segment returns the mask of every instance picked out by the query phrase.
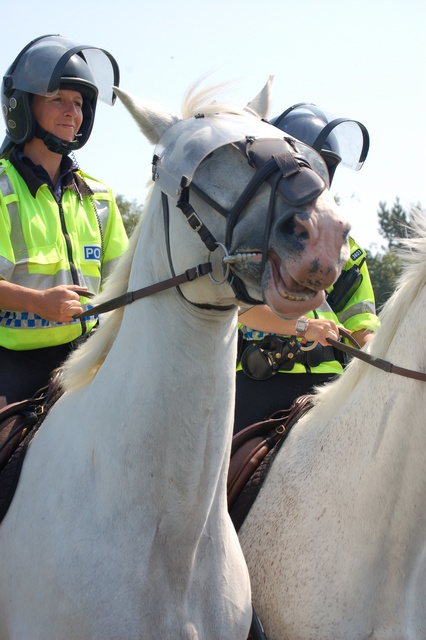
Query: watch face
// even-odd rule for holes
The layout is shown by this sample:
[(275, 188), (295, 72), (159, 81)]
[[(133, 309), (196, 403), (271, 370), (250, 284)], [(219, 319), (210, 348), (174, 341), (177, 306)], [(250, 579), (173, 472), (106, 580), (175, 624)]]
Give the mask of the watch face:
[(297, 335), (304, 335), (308, 328), (309, 322), (307, 319), (298, 319), (295, 326), (295, 330)]

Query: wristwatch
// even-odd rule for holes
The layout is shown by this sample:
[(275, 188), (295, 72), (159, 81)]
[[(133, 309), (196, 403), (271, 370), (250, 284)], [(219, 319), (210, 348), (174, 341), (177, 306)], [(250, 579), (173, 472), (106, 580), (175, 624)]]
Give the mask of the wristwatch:
[(305, 317), (301, 316), (296, 322), (295, 326), (295, 330), (296, 336), (300, 337), (304, 337), (309, 326), (309, 319)]

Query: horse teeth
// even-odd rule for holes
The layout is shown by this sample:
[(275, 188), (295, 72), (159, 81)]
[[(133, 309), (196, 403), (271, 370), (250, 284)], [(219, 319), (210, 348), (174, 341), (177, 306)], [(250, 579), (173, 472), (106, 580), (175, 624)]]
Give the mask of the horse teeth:
[(304, 301), (305, 301), (311, 298), (311, 296), (307, 295), (300, 295), (290, 294), (290, 293), (283, 290), (282, 290), (278, 292), (280, 293), (279, 294), (282, 298), (297, 302)]
[(239, 253), (234, 255), (230, 255), (224, 258), (223, 261), (225, 263), (229, 263), (234, 264), (240, 262), (247, 261), (252, 259), (259, 255), (258, 253)]

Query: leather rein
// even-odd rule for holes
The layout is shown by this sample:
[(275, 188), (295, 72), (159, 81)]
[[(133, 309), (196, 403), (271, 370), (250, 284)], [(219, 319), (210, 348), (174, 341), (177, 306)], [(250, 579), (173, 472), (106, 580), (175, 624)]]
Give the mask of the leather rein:
[[(77, 319), (81, 317), (108, 312), (127, 305), (137, 300), (196, 279), (212, 272), (212, 262), (207, 262), (196, 266), (187, 270), (183, 273), (179, 275), (149, 286), (133, 291), (128, 292), (90, 309), (76, 316)], [(352, 342), (356, 346), (352, 347), (332, 338), (327, 338), (327, 342), (334, 347), (350, 356), (355, 357), (385, 372), (394, 374), (424, 382), (426, 382), (426, 373), (419, 372), (401, 367), (390, 362), (374, 356), (362, 351), (355, 339), (351, 337), (349, 333), (340, 329), (341, 335)], [(94, 297), (89, 292), (85, 292), (84, 297)]]
[[(361, 350), (358, 344), (356, 348), (355, 348), (331, 338), (327, 338), (327, 342), (337, 349), (349, 355), (357, 358), (365, 362), (370, 365), (380, 369), (385, 372), (394, 374), (421, 381), (426, 382), (426, 373), (419, 372), (401, 367), (393, 364), (390, 362), (374, 356)], [(350, 335), (345, 332), (341, 332), (341, 335), (350, 340)], [(352, 343), (357, 344), (353, 338)]]
[[(128, 305), (137, 300), (183, 284), (183, 283), (192, 281), (202, 276), (212, 273), (212, 262), (206, 262), (186, 270), (184, 273), (137, 290), (128, 292), (84, 311), (81, 314), (74, 316), (74, 319), (96, 315), (114, 310)], [(92, 293), (85, 291), (81, 296), (89, 298), (95, 297)]]

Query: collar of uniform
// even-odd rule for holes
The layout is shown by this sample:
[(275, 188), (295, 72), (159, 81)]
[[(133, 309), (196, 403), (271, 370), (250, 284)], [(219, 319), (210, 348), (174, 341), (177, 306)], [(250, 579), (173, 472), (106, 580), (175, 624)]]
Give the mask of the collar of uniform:
[[(11, 163), (25, 181), (33, 197), (35, 198), (38, 190), (43, 184), (47, 184), (52, 187), (51, 182), (47, 173), (41, 165), (35, 165), (30, 158), (24, 155), (22, 149), (14, 148), (9, 159)], [(92, 195), (92, 191), (77, 172), (78, 168), (76, 164), (67, 156), (63, 156), (61, 164), (61, 179), (63, 188), (67, 187), (74, 191), (79, 197), (87, 195)]]

